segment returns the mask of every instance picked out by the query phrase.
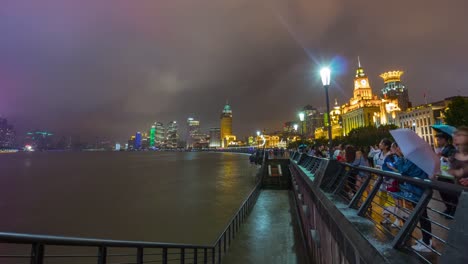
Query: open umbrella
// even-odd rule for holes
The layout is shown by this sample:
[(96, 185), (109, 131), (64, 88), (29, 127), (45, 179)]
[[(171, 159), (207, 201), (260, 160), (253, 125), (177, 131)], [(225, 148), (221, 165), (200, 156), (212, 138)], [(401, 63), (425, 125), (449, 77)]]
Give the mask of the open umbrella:
[(397, 143), (405, 157), (425, 172), (431, 177), (432, 176), (440, 171), (440, 161), (437, 155), (433, 151), (430, 145), (426, 142), (413, 131), (409, 129), (398, 129), (389, 131)]
[(456, 130), (456, 128), (452, 126), (448, 125), (432, 125), (432, 128), (438, 132), (441, 132), (446, 134), (452, 137)]

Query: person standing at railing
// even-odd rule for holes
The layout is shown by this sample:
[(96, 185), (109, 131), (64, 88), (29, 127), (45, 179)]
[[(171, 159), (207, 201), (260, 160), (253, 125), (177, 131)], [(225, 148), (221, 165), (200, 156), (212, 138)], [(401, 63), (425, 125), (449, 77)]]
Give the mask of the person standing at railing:
[[(390, 148), (391, 150), (392, 141), (386, 138), (385, 138), (380, 141), (378, 146), (379, 148), (379, 152), (375, 154), (373, 159), (374, 161), (374, 167), (377, 169), (382, 169), (385, 164), (386, 157), (387, 158), (391, 153)], [(379, 204), (384, 207), (388, 207), (394, 205), (393, 201), (391, 201), (392, 197), (387, 194), (387, 185), (391, 185), (391, 179), (385, 179), (384, 177), (384, 181), (382, 184), (380, 188), (379, 197)]]
[[(412, 162), (405, 158), (401, 150), (395, 142), (395, 153), (398, 157), (397, 163), (396, 163), (394, 168), (397, 169), (400, 174), (405, 177), (418, 178), (424, 180), (430, 179), (427, 173), (426, 173)], [(421, 230), (422, 235), (422, 239), (418, 240), (416, 244), (412, 246), (413, 249), (420, 252), (431, 252), (432, 242), (432, 227), (427, 214), (427, 208), (424, 208), (421, 217), (419, 218), (419, 222)], [(400, 191), (396, 195), (407, 201), (408, 201), (414, 208), (419, 201), (425, 189), (410, 183), (401, 183), (400, 186)]]
[[(436, 154), (440, 157), (442, 174), (436, 180), (449, 183), (455, 183), (455, 179), (448, 172), (450, 164), (450, 160), (456, 151), (455, 147), (451, 144), (450, 145), (451, 136), (445, 133), (438, 133), (435, 135), (438, 148)], [(440, 195), (445, 204), (446, 208), (444, 212), (446, 218), (450, 218), (455, 214), (456, 206), (458, 203), (458, 196), (456, 195), (444, 192), (440, 192)]]
[(454, 176), (455, 176), (459, 183), (464, 186), (468, 186), (468, 127), (463, 126), (458, 128), (454, 135), (454, 143), (457, 148), (457, 152), (452, 158), (450, 162), (450, 166), (449, 173)]

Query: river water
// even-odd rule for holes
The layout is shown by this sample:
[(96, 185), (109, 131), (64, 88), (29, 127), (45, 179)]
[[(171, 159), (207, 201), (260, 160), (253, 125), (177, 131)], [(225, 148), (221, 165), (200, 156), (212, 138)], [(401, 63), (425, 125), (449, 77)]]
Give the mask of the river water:
[(199, 244), (211, 244), (218, 236), (254, 186), (257, 167), (249, 163), (246, 155), (226, 153), (178, 152), (80, 152), (36, 153), (0, 154), (0, 231), (99, 238)]

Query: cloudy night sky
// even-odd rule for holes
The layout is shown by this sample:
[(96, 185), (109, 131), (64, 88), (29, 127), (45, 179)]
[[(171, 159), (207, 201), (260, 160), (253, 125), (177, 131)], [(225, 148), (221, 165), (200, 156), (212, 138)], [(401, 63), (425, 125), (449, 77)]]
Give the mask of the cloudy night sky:
[(424, 92), (429, 102), (458, 94), (467, 95), (468, 79), (468, 0), (395, 0), (391, 1), (359, 0), (159, 0), (2, 0), (0, 6), (0, 115), (6, 117), (21, 131), (28, 129), (46, 129), (58, 134), (106, 137), (117, 140), (125, 139), (136, 131), (147, 129), (155, 121), (167, 122), (173, 120), (183, 122), (190, 116), (200, 119), (202, 128), (219, 127), (219, 115), (227, 99), (232, 106), (234, 118), (234, 133), (243, 136), (262, 128), (279, 128), (283, 122), (294, 119), (299, 109), (307, 103), (319, 108), (325, 107), (324, 93), (317, 73), (320, 66), (330, 64), (334, 71), (330, 97), (344, 103), (352, 94), (354, 73), (358, 55), (376, 94), (384, 84), (378, 75), (387, 70), (401, 70), (413, 104), (424, 103)]

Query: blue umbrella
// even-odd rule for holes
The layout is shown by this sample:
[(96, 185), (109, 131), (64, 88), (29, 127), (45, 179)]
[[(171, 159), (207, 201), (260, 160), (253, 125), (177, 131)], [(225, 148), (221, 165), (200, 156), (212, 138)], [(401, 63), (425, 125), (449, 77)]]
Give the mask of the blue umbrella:
[(438, 132), (441, 132), (446, 134), (450, 136), (453, 136), (454, 132), (455, 134), (456, 129), (455, 127), (448, 125), (432, 125), (432, 128)]

